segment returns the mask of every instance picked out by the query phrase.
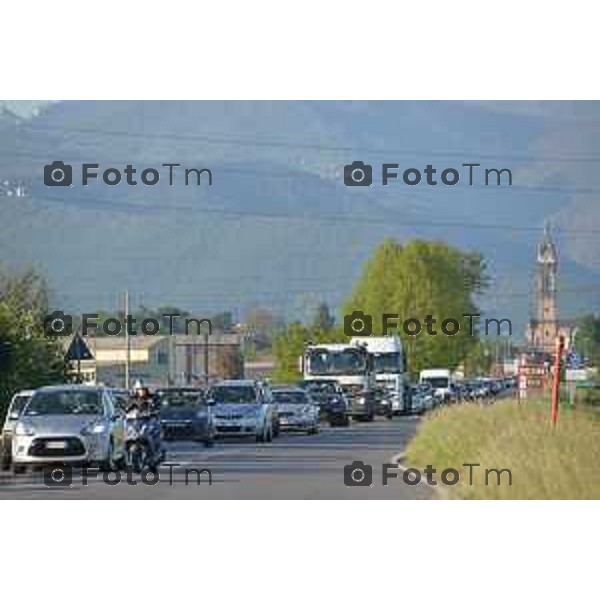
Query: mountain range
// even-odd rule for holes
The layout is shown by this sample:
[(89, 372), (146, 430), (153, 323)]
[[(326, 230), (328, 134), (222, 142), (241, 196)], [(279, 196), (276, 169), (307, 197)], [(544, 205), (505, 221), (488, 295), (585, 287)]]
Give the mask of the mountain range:
[[(305, 318), (322, 299), (337, 309), (350, 291), (366, 260), (385, 236), (405, 240), (415, 237), (441, 239), (464, 249), (481, 251), (487, 261), (492, 284), (480, 302), (487, 314), (513, 320), (519, 335), (530, 313), (530, 294), (536, 249), (545, 221), (552, 225), (560, 259), (560, 308), (564, 317), (597, 310), (600, 299), (600, 209), (598, 205), (600, 104), (596, 103), (538, 102), (255, 102), (62, 101), (0, 104), (0, 182), (27, 182), (27, 194), (0, 197), (0, 257), (14, 267), (35, 263), (49, 277), (55, 308), (78, 311), (115, 308), (121, 292), (128, 289), (133, 302), (147, 306), (174, 305), (202, 314), (231, 310), (238, 319), (251, 307), (264, 306), (290, 319)], [(76, 166), (84, 162), (122, 169), (130, 163), (139, 171), (170, 161), (191, 168), (210, 168), (213, 178), (212, 186), (169, 186), (163, 177), (157, 186), (107, 186), (96, 180), (87, 187), (45, 187), (43, 166), (58, 160)], [(382, 163), (399, 163), (400, 171), (432, 164), (439, 172), (471, 161), (489, 168), (511, 168), (513, 186), (409, 186), (398, 183), (349, 188), (343, 184), (344, 165), (362, 160), (379, 173)]]

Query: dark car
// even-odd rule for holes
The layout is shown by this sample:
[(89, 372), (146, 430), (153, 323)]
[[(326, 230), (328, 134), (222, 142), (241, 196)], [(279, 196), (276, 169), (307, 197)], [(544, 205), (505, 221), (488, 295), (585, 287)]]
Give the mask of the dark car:
[(191, 440), (202, 443), (208, 447), (214, 445), (215, 433), (214, 418), (204, 390), (196, 388), (164, 388), (156, 390), (156, 400), (160, 413), (160, 419), (163, 439), (167, 441), (178, 440)]
[(344, 426), (348, 426), (350, 422), (349, 413), (349, 404), (339, 383), (335, 380), (308, 380), (300, 383), (300, 387), (304, 388), (310, 395), (315, 403), (319, 406), (321, 419), (326, 421), (333, 426), (339, 425)]
[(393, 416), (393, 412), (392, 399), (390, 394), (388, 390), (383, 386), (378, 386), (375, 391), (375, 411), (377, 415), (384, 416), (388, 419), (392, 420)]

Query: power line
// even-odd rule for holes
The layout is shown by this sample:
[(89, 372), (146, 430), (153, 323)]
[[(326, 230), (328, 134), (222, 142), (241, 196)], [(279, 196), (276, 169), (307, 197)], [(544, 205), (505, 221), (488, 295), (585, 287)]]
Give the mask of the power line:
[[(397, 228), (418, 227), (493, 230), (541, 234), (544, 228), (533, 226), (519, 226), (497, 223), (465, 223), (446, 221), (407, 220), (401, 215), (390, 215), (391, 218), (403, 219), (401, 222), (394, 222), (387, 218), (341, 214), (302, 214), (280, 213), (269, 211), (244, 211), (209, 207), (151, 205), (147, 204), (109, 199), (102, 199), (95, 205), (87, 204), (93, 199), (78, 197), (67, 200), (59, 197), (42, 195), (34, 195), (29, 198), (60, 204), (71, 205), (77, 203), (78, 208), (97, 210), (105, 206), (123, 210), (158, 212), (180, 212), (216, 215), (227, 217), (273, 219), (305, 221), (330, 222), (336, 223), (347, 222), (358, 224), (374, 224)], [(574, 236), (589, 235), (594, 236), (600, 234), (600, 229), (587, 228), (583, 229), (557, 229), (553, 229), (553, 235), (560, 236)]]
[(298, 143), (275, 139), (263, 140), (224, 136), (213, 133), (206, 133), (184, 134), (164, 132), (136, 132), (121, 130), (110, 130), (87, 127), (83, 128), (66, 128), (47, 126), (36, 123), (26, 129), (33, 134), (40, 132), (73, 133), (102, 135), (120, 137), (150, 139), (168, 139), (193, 142), (202, 141), (215, 144), (257, 147), (283, 148), (326, 151), (344, 153), (353, 153), (419, 155), (446, 157), (463, 157), (470, 153), (482, 159), (493, 159), (514, 160), (528, 162), (536, 162), (597, 163), (600, 159), (600, 155), (585, 154), (579, 155), (564, 155), (533, 157), (529, 155), (499, 154), (492, 153), (486, 154), (476, 150), (463, 151), (453, 150), (410, 150), (395, 148), (379, 148), (349, 145), (347, 146), (324, 144), (320, 142), (302, 142)]
[[(280, 170), (268, 169), (257, 169), (255, 164), (245, 169), (220, 163), (210, 169), (216, 173), (223, 172), (245, 176), (258, 177), (269, 179), (290, 180), (299, 173), (332, 182), (341, 183), (341, 165), (337, 165), (334, 173), (332, 169), (311, 170), (306, 168), (298, 169), (296, 165), (282, 165)], [(503, 193), (509, 190), (513, 193), (534, 194), (542, 193), (546, 194), (591, 195), (600, 193), (600, 187), (574, 187), (566, 188), (557, 186), (541, 185), (505, 185), (499, 186), (476, 184), (468, 187), (474, 190), (486, 190), (486, 193)], [(38, 160), (44, 162), (50, 160), (49, 155), (37, 155), (27, 152), (18, 151), (12, 152), (0, 150), (0, 155)], [(434, 192), (429, 186), (415, 186), (395, 187), (413, 193)], [(112, 164), (118, 163), (127, 164), (132, 161), (132, 157), (120, 158), (111, 155)], [(444, 186), (445, 191), (467, 190), (467, 186)], [(70, 154), (60, 157), (64, 160), (74, 161), (74, 154)], [(382, 187), (382, 192), (393, 192), (393, 187), (389, 186), (387, 190)], [(166, 161), (171, 159), (162, 158), (151, 161)], [(80, 150), (77, 154), (82, 154)]]

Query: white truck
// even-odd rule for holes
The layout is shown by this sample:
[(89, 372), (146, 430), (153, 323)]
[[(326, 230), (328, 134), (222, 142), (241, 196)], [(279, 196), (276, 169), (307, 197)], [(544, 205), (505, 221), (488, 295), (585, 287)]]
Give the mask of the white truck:
[(378, 412), (389, 417), (399, 414), (407, 414), (411, 412), (410, 389), (406, 366), (406, 360), (401, 340), (398, 335), (390, 335), (386, 336), (375, 336), (355, 337), (351, 338), (351, 345), (364, 345), (372, 359), (377, 385), (382, 394), (378, 403)]
[(364, 346), (354, 344), (332, 343), (325, 344), (310, 344), (306, 346), (302, 360), (302, 370), (305, 381), (336, 381), (343, 390), (349, 405), (349, 413), (353, 419), (370, 421), (374, 419), (376, 410), (375, 401), (375, 376), (373, 370), (371, 357)]
[(433, 388), (435, 397), (439, 400), (443, 402), (451, 400), (453, 392), (454, 375), (450, 369), (427, 369), (420, 372), (419, 382), (428, 384)]

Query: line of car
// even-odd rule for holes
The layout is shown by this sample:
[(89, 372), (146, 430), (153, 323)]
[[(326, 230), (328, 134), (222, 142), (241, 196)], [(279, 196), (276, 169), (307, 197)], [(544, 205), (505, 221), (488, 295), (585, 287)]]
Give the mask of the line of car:
[[(13, 397), (3, 426), (0, 453), (1, 467), (5, 470), (12, 468), (16, 474), (29, 467), (57, 463), (90, 465), (109, 470), (121, 468), (125, 465), (125, 416), (131, 397), (128, 390), (86, 385), (60, 385), (19, 392)], [(223, 380), (206, 389), (192, 388), (161, 388), (154, 391), (154, 403), (159, 416), (163, 441), (192, 440), (210, 447), (218, 440), (233, 437), (248, 437), (261, 444), (270, 442), (284, 431), (297, 431), (312, 435), (319, 433), (322, 419), (331, 415), (331, 425), (348, 425), (346, 410), (327, 409), (329, 404), (344, 403), (335, 390), (330, 394), (312, 395), (308, 389), (300, 386), (273, 388), (264, 382), (251, 380)]]
[(423, 381), (411, 387), (411, 397), (412, 413), (421, 414), (443, 404), (474, 401), (489, 401), (499, 394), (515, 387), (516, 383), (514, 378), (510, 377), (497, 378), (483, 377), (472, 379), (465, 379), (447, 384), (447, 387), (437, 388), (430, 382)]
[[(190, 440), (212, 447), (217, 440), (235, 437), (251, 438), (259, 444), (269, 443), (283, 432), (293, 431), (316, 435), (325, 421), (332, 427), (350, 425), (351, 405), (344, 388), (333, 381), (305, 381), (297, 385), (274, 387), (263, 381), (247, 380), (223, 380), (207, 388), (162, 388), (155, 390), (154, 397), (163, 441)], [(16, 474), (30, 466), (52, 463), (71, 463), (97, 466), (101, 469), (113, 470), (125, 466), (125, 414), (131, 399), (129, 390), (87, 385), (60, 385), (19, 392), (13, 397), (3, 426), (0, 450), (1, 469), (12, 469)], [(515, 384), (511, 379), (487, 379), (453, 382), (450, 395), (437, 394), (431, 384), (425, 382), (412, 386), (410, 396), (411, 413), (420, 414), (443, 403), (490, 398)], [(394, 412), (388, 408), (376, 411), (390, 419)]]

